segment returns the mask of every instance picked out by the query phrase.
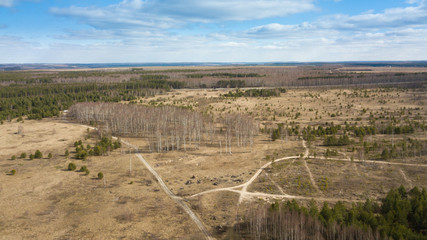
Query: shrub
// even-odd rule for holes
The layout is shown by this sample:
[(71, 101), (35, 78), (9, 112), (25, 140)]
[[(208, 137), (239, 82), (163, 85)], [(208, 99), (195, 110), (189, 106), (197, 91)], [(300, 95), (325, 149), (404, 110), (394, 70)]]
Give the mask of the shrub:
[(87, 169), (87, 165), (86, 167), (85, 165), (81, 167), (79, 171), (82, 172), (86, 173), (85, 174), (85, 175), (89, 175), (90, 172), (88, 168)]
[(390, 153), (388, 149), (384, 149), (381, 154), (381, 158), (385, 160), (391, 159), (390, 158)]
[(67, 157), (69, 156), (69, 150), (68, 149), (66, 150), (64, 155)]
[(33, 154), (29, 154), (31, 155), (29, 156), (32, 161), (34, 159), (34, 155)]
[(117, 149), (121, 147), (121, 144), (118, 140), (114, 142), (113, 147), (115, 149)]
[(34, 155), (34, 158), (41, 159), (43, 157), (42, 153), (38, 150), (37, 149)]
[(16, 170), (14, 169), (13, 168), (10, 172), (11, 175), (15, 175), (16, 174)]
[(76, 153), (76, 158), (79, 159), (86, 160), (88, 156), (88, 154), (86, 150), (80, 150), (80, 151)]
[(104, 176), (102, 172), (99, 172), (97, 175), (98, 179), (103, 179)]
[(80, 169), (79, 171), (81, 172), (85, 172), (87, 170), (87, 166), (83, 165)]
[(22, 159), (26, 158), (27, 154), (25, 153), (21, 153), (20, 158)]
[(49, 159), (53, 158), (52, 157), (52, 153), (49, 153), (48, 156)]
[(69, 163), (68, 166), (68, 170), (70, 171), (74, 171), (76, 169), (76, 165), (73, 163)]
[(14, 154), (11, 158), (11, 160), (16, 160), (16, 156)]
[(75, 142), (74, 143), (74, 147), (79, 147), (77, 146), (82, 145), (82, 141), (80, 140)]

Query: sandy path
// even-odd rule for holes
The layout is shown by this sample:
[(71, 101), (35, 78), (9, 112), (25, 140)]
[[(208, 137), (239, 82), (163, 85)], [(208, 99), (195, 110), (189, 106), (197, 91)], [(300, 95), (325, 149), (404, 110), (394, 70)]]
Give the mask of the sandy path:
[(408, 179), (406, 175), (403, 171), (403, 170), (399, 168), (399, 171), (403, 178), (408, 184), (411, 189), (413, 188), (412, 182)]
[(275, 186), (282, 194), (282, 195), (286, 195), (286, 194), (283, 189), (283, 188), (280, 187), (277, 183), (277, 182), (272, 179), (267, 172), (265, 174), (268, 178)]
[[(182, 198), (181, 198), (177, 196), (172, 192), (170, 190), (164, 182), (161, 177), (151, 166), (142, 156), (141, 154), (137, 153), (135, 154), (138, 158), (153, 175), (157, 180), (160, 186), (166, 194), (176, 202), (190, 217), (196, 224), (200, 231), (204, 234), (206, 239), (213, 239), (201, 221), (195, 214), (187, 205)], [(138, 151), (138, 148), (130, 143), (123, 140), (121, 140), (122, 142), (128, 146), (133, 148)]]
[[(351, 163), (353, 164), (351, 164), (354, 170), (358, 177), (359, 177), (361, 176), (358, 169), (356, 164), (353, 162)], [(348, 161), (352, 161), (351, 160), (347, 155), (347, 154), (343, 152), (339, 152), (339, 153), (344, 155)]]
[[(239, 204), (245, 200), (249, 200), (252, 198), (277, 199), (292, 199), (309, 200), (313, 199), (321, 201), (336, 202), (340, 201), (351, 202), (364, 202), (361, 200), (353, 200), (336, 198), (310, 197), (299, 196), (291, 195), (287, 194), (282, 191), (285, 194), (271, 194), (256, 192), (248, 192), (247, 189), (253, 182), (261, 173), (262, 171), (273, 163), (286, 160), (293, 159), (297, 159), (301, 156), (289, 156), (291, 157), (286, 157), (274, 160), (274, 161), (267, 163), (260, 168), (252, 177), (252, 178), (245, 183), (232, 187), (213, 189), (205, 191), (189, 196), (189, 198), (195, 197), (209, 193), (224, 191), (228, 191), (240, 194), (239, 200)], [(309, 150), (306, 146), (304, 139), (303, 142), (303, 147), (305, 148), (305, 152), (303, 158), (308, 158)]]
[(304, 158), (303, 161), (303, 162), (306, 169), (309, 175), (309, 176), (311, 183), (315, 189), (316, 191), (316, 192), (320, 193), (320, 191), (318, 187), (310, 170), (307, 164), (307, 162)]
[(309, 150), (306, 145), (306, 142), (303, 140), (302, 144), (305, 149), (305, 152), (303, 158), (303, 162), (306, 169), (309, 175), (309, 176), (311, 183), (315, 189), (316, 191), (316, 192), (320, 193), (320, 191), (318, 187), (310, 170), (305, 159), (307, 158), (309, 154)]
[[(284, 191), (279, 188), (283, 194), (271, 194), (256, 192), (248, 192), (247, 189), (259, 176), (262, 172), (264, 170), (272, 164), (276, 162), (292, 159), (297, 159), (301, 156), (292, 156), (288, 157), (285, 157), (269, 162), (264, 165), (245, 183), (232, 187), (213, 189), (205, 191), (189, 196), (191, 198), (214, 192), (227, 191), (238, 193), (240, 195), (239, 200), (239, 204), (245, 200), (250, 200), (253, 198), (276, 199), (292, 199), (309, 200), (314, 199), (319, 201), (338, 202), (336, 201), (353, 202), (364, 202), (361, 200), (354, 200), (335, 198), (313, 197), (308, 197), (291, 195), (284, 193)], [(166, 194), (179, 204), (181, 208), (185, 211), (196, 224), (200, 230), (205, 235), (206, 239), (213, 239), (206, 229), (201, 221), (186, 204), (183, 199), (177, 196), (171, 192), (164, 182), (161, 177), (142, 156), (141, 154), (137, 153), (136, 155), (157, 180), (159, 184)], [(328, 160), (341, 161), (357, 163), (369, 163), (382, 164), (397, 165), (410, 166), (427, 167), (427, 164), (398, 163), (367, 160), (362, 161), (358, 160), (351, 160), (347, 157), (346, 159), (328, 158)], [(306, 143), (303, 139), (302, 144), (305, 149), (303, 160), (305, 166), (309, 174), (311, 182), (318, 192), (320, 192), (314, 180), (314, 178), (306, 162), (305, 158), (311, 158), (316, 159), (314, 156), (309, 156), (309, 150), (306, 145)], [(135, 149), (139, 149), (137, 147), (123, 140), (120, 140), (125, 144)], [(400, 171), (405, 181), (410, 183), (401, 169)], [(317, 157), (318, 159), (327, 159), (323, 157)]]
[(363, 163), (371, 163), (378, 164), (393, 165), (408, 166), (423, 167), (427, 167), (427, 164), (423, 164), (407, 163), (389, 162), (382, 161), (366, 160), (360, 161), (362, 160), (339, 159), (341, 158), (328, 158), (322, 157), (316, 156), (318, 157), (310, 156), (310, 158), (313, 158), (319, 160), (325, 160), (342, 161), (346, 162)]

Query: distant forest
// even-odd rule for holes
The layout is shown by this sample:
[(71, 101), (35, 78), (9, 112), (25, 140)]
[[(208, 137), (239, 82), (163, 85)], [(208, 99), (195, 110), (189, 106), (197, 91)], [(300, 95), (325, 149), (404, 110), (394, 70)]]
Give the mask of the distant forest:
[[(8, 120), (18, 117), (27, 116), (28, 119), (39, 119), (47, 117), (58, 116), (61, 111), (67, 109), (76, 102), (109, 102), (132, 101), (139, 97), (152, 96), (172, 89), (189, 88), (279, 88), (283, 92), (285, 88), (306, 87), (372, 87), (383, 86), (424, 88), (427, 81), (427, 72), (395, 72), (391, 69), (380, 72), (371, 72), (366, 69), (359, 68), (355, 65), (356, 69), (348, 68), (343, 69), (336, 65), (280, 67), (264, 66), (213, 67), (158, 69), (145, 69), (140, 67), (127, 69), (61, 70), (35, 71), (0, 71), (0, 121)], [(255, 90), (238, 92), (230, 92), (227, 96), (231, 97), (248, 96), (272, 96), (277, 95), (279, 91)]]
[(166, 81), (163, 76), (145, 76), (143, 78), (126, 82), (112, 83), (79, 83), (65, 84), (53, 83), (49, 84), (45, 83), (34, 84), (16, 84), (3, 87), (0, 88), (0, 120), (12, 119), (26, 115), (28, 119), (38, 119), (55, 116), (59, 116), (60, 111), (68, 109), (72, 105), (77, 102), (109, 102), (130, 101), (139, 97), (150, 96), (175, 88), (180, 88), (183, 84), (179, 82)]

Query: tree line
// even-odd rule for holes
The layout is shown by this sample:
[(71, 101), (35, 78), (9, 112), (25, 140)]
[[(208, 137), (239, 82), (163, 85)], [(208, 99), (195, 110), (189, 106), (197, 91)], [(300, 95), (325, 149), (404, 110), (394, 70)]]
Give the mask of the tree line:
[(208, 144), (215, 145), (222, 149), (224, 147), (225, 152), (232, 153), (231, 146), (244, 147), (253, 144), (253, 138), (258, 131), (258, 124), (249, 116), (241, 114), (227, 114), (221, 119), (214, 121), (210, 118), (200, 113), (183, 108), (168, 106), (161, 106), (157, 107), (147, 106), (127, 105), (112, 103), (87, 103), (78, 103), (72, 106), (67, 116), (82, 123), (91, 124), (100, 124), (102, 131), (117, 136), (128, 136), (143, 137), (148, 139), (149, 146), (149, 150), (159, 152), (163, 151), (178, 150), (197, 149), (203, 144)]
[(60, 111), (67, 109), (73, 104), (77, 102), (110, 102), (129, 101), (133, 100), (137, 97), (151, 96), (160, 93), (164, 91), (168, 91), (172, 88), (180, 88), (183, 83), (165, 80), (165, 77), (153, 75), (147, 75), (143, 78), (121, 83), (84, 83), (62, 84), (47, 84), (31, 85), (31, 88), (26, 85), (13, 85), (0, 88), (0, 120), (10, 119), (26, 115), (30, 119), (39, 119), (47, 117), (58, 116)]
[(220, 96), (227, 97), (237, 98), (240, 97), (276, 97), (280, 96), (280, 93), (285, 93), (287, 89), (280, 88), (276, 88), (274, 89), (250, 89), (242, 91), (240, 89), (236, 89), (234, 92), (230, 91), (227, 93)]
[(325, 202), (320, 209), (312, 199), (307, 206), (301, 206), (294, 200), (281, 204), (277, 201), (269, 206), (259, 206), (251, 208), (244, 216), (244, 220), (234, 226), (231, 235), (236, 238), (253, 239), (334, 239), (338, 240), (381, 239), (427, 239), (427, 193), (425, 188), (420, 189), (416, 187), (408, 191), (402, 186), (397, 189), (391, 189), (379, 204), (368, 199), (363, 203), (353, 203), (351, 207), (347, 207), (341, 202), (337, 202), (332, 208)]
[(247, 78), (260, 77), (264, 77), (256, 73), (233, 73), (221, 72), (219, 73), (206, 73), (188, 74), (185, 76), (188, 78), (195, 78), (214, 77), (233, 78)]

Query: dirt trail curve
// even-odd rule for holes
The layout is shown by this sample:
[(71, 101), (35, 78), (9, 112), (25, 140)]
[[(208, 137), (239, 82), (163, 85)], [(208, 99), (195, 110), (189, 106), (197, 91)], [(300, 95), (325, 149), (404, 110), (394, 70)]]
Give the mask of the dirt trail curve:
[[(295, 199), (308, 200), (313, 199), (321, 201), (338, 202), (336, 201), (359, 202), (364, 202), (361, 200), (353, 200), (336, 198), (312, 197), (297, 196), (285, 194), (271, 194), (256, 192), (248, 192), (247, 189), (262, 172), (265, 169), (273, 163), (286, 160), (300, 158), (300, 156), (292, 156), (288, 157), (285, 157), (269, 162), (264, 165), (252, 176), (250, 180), (243, 184), (232, 187), (213, 189), (202, 192), (189, 196), (188, 199), (209, 193), (223, 191), (228, 191), (240, 194), (239, 203), (243, 202), (245, 200), (249, 200), (254, 197), (268, 199)], [(157, 180), (159, 184), (166, 194), (179, 204), (183, 210), (187, 213), (196, 224), (200, 230), (205, 236), (206, 239), (213, 239), (206, 229), (201, 221), (187, 205), (184, 200), (171, 192), (160, 176), (142, 156), (141, 154), (135, 154)], [(410, 166), (427, 167), (427, 164), (417, 164), (405, 163), (387, 162), (367, 160), (362, 161), (358, 160), (351, 160), (347, 157), (346, 159), (328, 158), (328, 160), (341, 161), (357, 163), (367, 163), (384, 164), (397, 165)], [(313, 185), (318, 189), (310, 170), (307, 165), (305, 159), (308, 158), (316, 159), (314, 156), (309, 156), (309, 151), (304, 140), (303, 139), (302, 144), (305, 149), (303, 160), (310, 176), (310, 179)], [(138, 150), (137, 147), (123, 140), (120, 141), (132, 148)], [(319, 159), (326, 159), (323, 157), (316, 157)], [(402, 176), (406, 177), (401, 170)], [(93, 130), (97, 128), (89, 127)]]
[[(227, 191), (238, 193), (240, 195), (239, 200), (239, 204), (245, 200), (249, 200), (254, 197), (268, 199), (292, 199), (309, 200), (313, 199), (321, 201), (338, 202), (338, 201), (355, 202), (364, 202), (360, 200), (353, 200), (336, 198), (312, 197), (297, 196), (286, 194), (271, 194), (256, 192), (248, 192), (247, 189), (253, 182), (261, 173), (265, 169), (273, 163), (286, 160), (293, 159), (297, 159), (301, 156), (289, 156), (291, 157), (286, 157), (275, 160), (267, 163), (260, 168), (246, 183), (238, 185), (233, 187), (221, 188), (209, 190), (202, 192), (189, 196), (191, 198), (210, 193), (214, 192)], [(308, 157), (309, 151), (306, 145), (304, 140), (303, 145), (305, 149), (304, 158)]]
[[(145, 166), (153, 175), (157, 180), (164, 192), (176, 202), (178, 203), (181, 208), (185, 211), (196, 224), (199, 229), (204, 235), (206, 239), (214, 239), (209, 233), (201, 221), (195, 214), (187, 205), (182, 198), (179, 197), (172, 193), (160, 176), (151, 166), (142, 156), (141, 154), (137, 153), (135, 154)], [(123, 140), (121, 140), (122, 142), (128, 146), (133, 148), (137, 151), (139, 149), (135, 146)]]
[(367, 160), (355, 160), (348, 159), (332, 158), (318, 157), (320, 156), (314, 157), (316, 156), (311, 156), (308, 158), (312, 158), (316, 160), (324, 160), (341, 161), (345, 162), (364, 163), (369, 163), (378, 164), (391, 165), (410, 166), (423, 167), (427, 167), (427, 164), (408, 163), (390, 162), (383, 161)]

